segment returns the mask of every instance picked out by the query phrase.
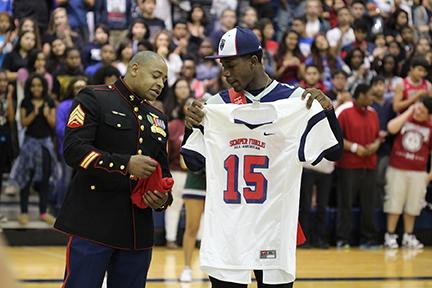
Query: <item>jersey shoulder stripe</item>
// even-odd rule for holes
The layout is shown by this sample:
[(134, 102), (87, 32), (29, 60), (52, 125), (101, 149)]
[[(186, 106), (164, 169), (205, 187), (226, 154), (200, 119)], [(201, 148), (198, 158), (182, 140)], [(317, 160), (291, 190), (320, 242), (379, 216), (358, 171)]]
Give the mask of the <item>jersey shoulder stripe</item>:
[(336, 109), (335, 113), (337, 118), (338, 118), (340, 114), (344, 111), (353, 107), (353, 103), (354, 102), (350, 101), (348, 102), (347, 102), (341, 105), (337, 108)]

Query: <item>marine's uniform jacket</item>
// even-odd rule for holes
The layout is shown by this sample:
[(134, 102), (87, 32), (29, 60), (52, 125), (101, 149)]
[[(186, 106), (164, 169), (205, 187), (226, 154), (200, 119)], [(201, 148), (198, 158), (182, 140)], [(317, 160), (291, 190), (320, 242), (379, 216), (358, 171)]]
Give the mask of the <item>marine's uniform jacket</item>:
[[(130, 91), (121, 78), (112, 85), (91, 86), (84, 88), (76, 97), (69, 118), (65, 133), (64, 148), (64, 158), (67, 164), (74, 168), (74, 175), (59, 216), (54, 226), (58, 230), (119, 249), (145, 249), (153, 246), (153, 221), (151, 208), (141, 209), (131, 203), (130, 195), (137, 182), (126, 170), (131, 155), (140, 154), (150, 156), (161, 164), (163, 177), (170, 177), (167, 156), (167, 146), (168, 132), (167, 117), (148, 103)], [(167, 204), (172, 203), (172, 197), (170, 192)]]

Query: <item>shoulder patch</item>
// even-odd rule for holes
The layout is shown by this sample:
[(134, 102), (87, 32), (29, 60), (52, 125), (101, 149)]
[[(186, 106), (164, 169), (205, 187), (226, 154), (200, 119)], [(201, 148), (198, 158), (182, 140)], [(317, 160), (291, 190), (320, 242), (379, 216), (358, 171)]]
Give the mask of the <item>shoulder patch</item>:
[(78, 106), (77, 105), (70, 114), (69, 119), (67, 125), (67, 127), (72, 128), (78, 128), (83, 126), (85, 118), (85, 113), (82, 109), (79, 103)]

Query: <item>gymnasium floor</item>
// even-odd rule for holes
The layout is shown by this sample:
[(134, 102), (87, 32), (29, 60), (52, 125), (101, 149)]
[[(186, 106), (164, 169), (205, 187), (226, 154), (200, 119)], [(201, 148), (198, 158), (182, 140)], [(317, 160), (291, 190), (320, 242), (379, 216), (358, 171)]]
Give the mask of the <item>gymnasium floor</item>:
[[(382, 249), (365, 251), (357, 249), (341, 250), (332, 249), (328, 250), (298, 250), (297, 257), (297, 281), (294, 287), (299, 288), (307, 287), (344, 288), (362, 287), (387, 288), (414, 287), (419, 288), (432, 287), (432, 247), (422, 251), (402, 250), (390, 251)], [(7, 250), (12, 269), (21, 283), (20, 287), (27, 288), (61, 288), (65, 259), (65, 247), (12, 247)], [(209, 287), (205, 275), (200, 272), (197, 261), (194, 266), (194, 281), (189, 284), (181, 284), (176, 280), (182, 269), (183, 258), (181, 250), (169, 250), (162, 248), (155, 248), (147, 287), (164, 288), (178, 287), (183, 288)], [(194, 254), (197, 259), (198, 251)]]

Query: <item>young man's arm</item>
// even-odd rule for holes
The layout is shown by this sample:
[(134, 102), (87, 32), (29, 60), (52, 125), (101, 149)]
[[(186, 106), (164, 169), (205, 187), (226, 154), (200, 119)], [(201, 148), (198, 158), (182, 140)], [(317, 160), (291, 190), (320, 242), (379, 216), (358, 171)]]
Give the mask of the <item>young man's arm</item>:
[(388, 132), (392, 134), (397, 134), (401, 129), (406, 122), (411, 116), (413, 112), (414, 108), (414, 106), (410, 106), (406, 111), (395, 118), (389, 121), (389, 122), (387, 125)]

